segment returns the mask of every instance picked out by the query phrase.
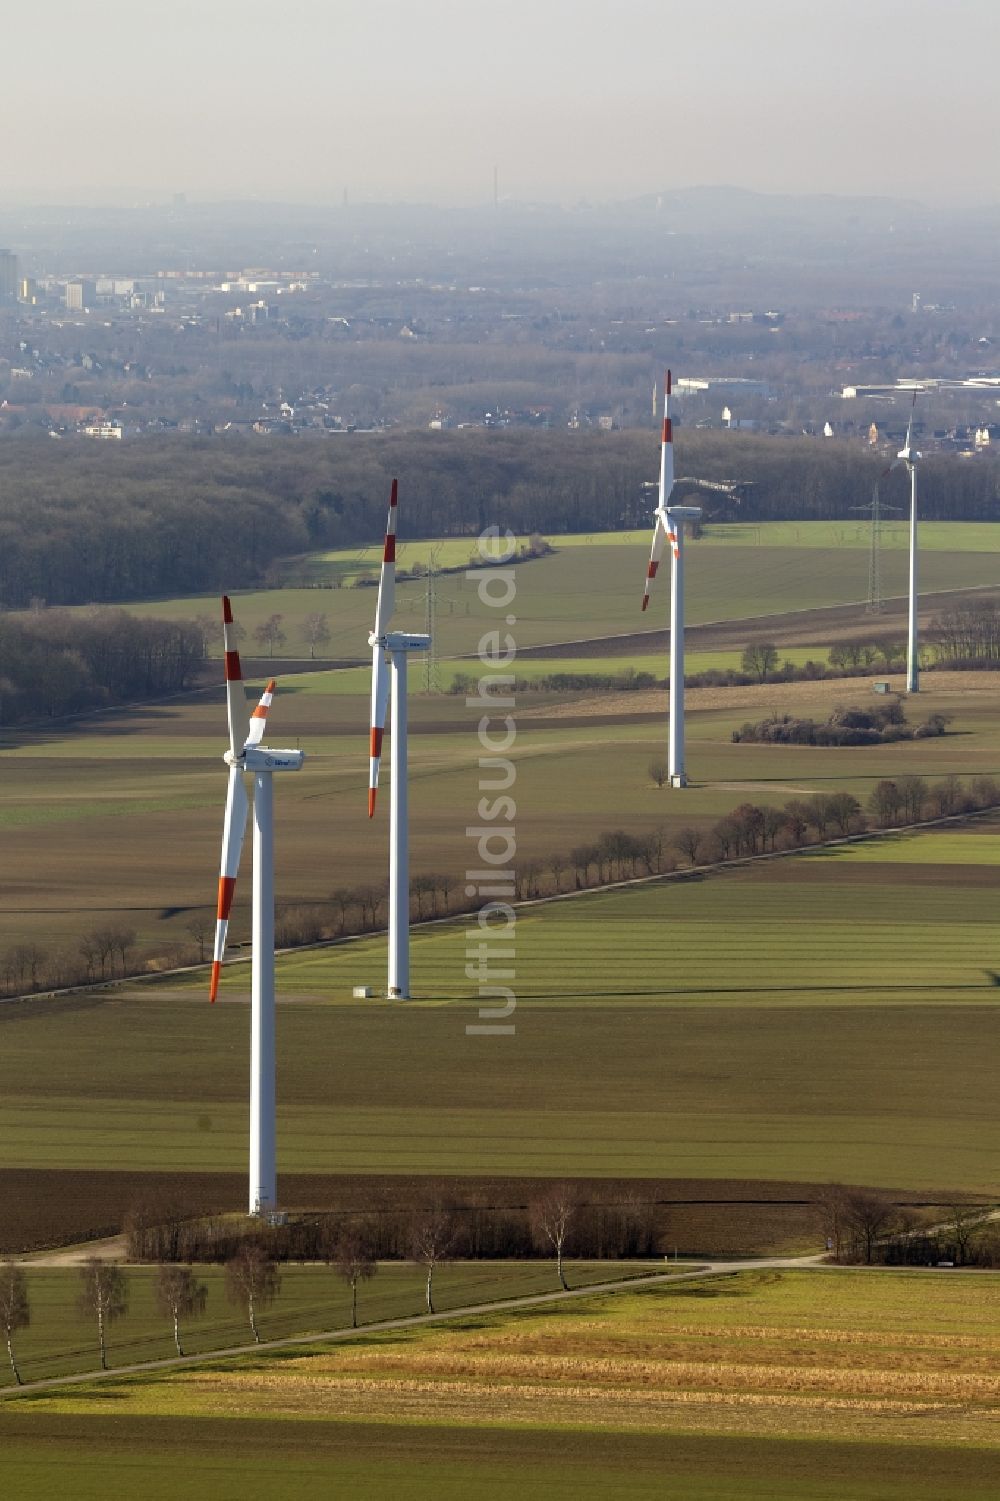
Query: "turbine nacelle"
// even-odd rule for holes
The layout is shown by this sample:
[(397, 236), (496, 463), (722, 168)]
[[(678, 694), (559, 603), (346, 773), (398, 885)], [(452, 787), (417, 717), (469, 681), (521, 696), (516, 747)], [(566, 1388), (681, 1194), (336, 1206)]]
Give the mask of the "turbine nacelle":
[(226, 752), (223, 757), (224, 762), (232, 768), (251, 773), (262, 772), (297, 771), (301, 769), (305, 758), (305, 753), (297, 749), (274, 749), (262, 746), (246, 748), (239, 756), (233, 756), (232, 752)]
[(703, 509), (697, 506), (683, 505), (668, 505), (664, 513), (667, 519), (686, 520), (697, 520), (702, 517)]
[(381, 636), (376, 636), (373, 632), (369, 638), (369, 644), (374, 647), (379, 647), (389, 652), (426, 650), (430, 648), (431, 639), (429, 635), (425, 634), (402, 632), (389, 632)]
[(303, 766), (305, 755), (300, 749), (276, 749), (260, 746), (248, 749), (244, 762), (245, 769), (249, 772), (299, 771)]

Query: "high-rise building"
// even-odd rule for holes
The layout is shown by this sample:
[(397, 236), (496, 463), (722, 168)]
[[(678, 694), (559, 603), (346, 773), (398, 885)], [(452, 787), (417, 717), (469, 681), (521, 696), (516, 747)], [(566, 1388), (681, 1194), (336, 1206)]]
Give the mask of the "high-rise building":
[(93, 306), (96, 299), (96, 282), (87, 280), (76, 280), (65, 283), (64, 299), (66, 308), (72, 310), (80, 310)]
[(0, 249), (0, 304), (15, 301), (17, 296), (18, 282), (18, 258), (14, 253), (6, 249)]

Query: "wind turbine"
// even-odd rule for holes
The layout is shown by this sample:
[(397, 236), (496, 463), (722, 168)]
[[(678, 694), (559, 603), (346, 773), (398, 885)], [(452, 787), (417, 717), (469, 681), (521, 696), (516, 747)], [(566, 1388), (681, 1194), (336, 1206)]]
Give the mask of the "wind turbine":
[(684, 746), (684, 521), (701, 519), (701, 507), (668, 504), (675, 486), (672, 429), (669, 407), (672, 380), (668, 369), (665, 380), (660, 472), (651, 556), (647, 569), (642, 606), (644, 612), (648, 606), (651, 584), (656, 575), (665, 542), (670, 541), (672, 558), (671, 585), (668, 761), (668, 779), (672, 787), (687, 786)]
[(427, 650), (431, 641), (430, 635), (388, 631), (395, 606), (395, 550), (398, 492), (397, 479), (392, 480), (391, 491), (374, 627), (368, 638), (372, 649), (369, 816), (374, 817), (383, 736), (391, 687), (390, 835), (388, 997), (405, 999), (409, 994), (409, 870), (407, 784), (407, 657), (409, 652)]
[(911, 494), (910, 511), (908, 636), (907, 655), (907, 693), (919, 692), (918, 639), (917, 625), (918, 567), (917, 465), (923, 456), (913, 448), (912, 426), (917, 392), (914, 387), (913, 397), (904, 445), (889, 469), (905, 467), (909, 473)]
[(300, 750), (273, 750), (261, 743), (276, 684), (270, 680), (257, 706), (249, 716), (239, 654), (233, 639), (233, 617), (229, 597), (223, 596), (223, 608), (226, 684), (230, 747), (223, 758), (230, 769), (224, 824), (215, 939), (209, 1001), (216, 1000), (235, 886), (250, 806), (244, 779), (248, 772), (254, 777), (253, 830), (249, 1212), (258, 1215), (276, 1207), (274, 886), (273, 877), (273, 774), (302, 768), (304, 756)]

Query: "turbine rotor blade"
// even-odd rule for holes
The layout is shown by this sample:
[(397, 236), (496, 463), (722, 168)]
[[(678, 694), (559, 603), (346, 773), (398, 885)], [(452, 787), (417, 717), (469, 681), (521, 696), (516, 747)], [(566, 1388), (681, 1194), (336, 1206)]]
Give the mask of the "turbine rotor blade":
[(249, 802), (240, 767), (232, 766), (230, 770), (223, 833), (217, 908), (217, 918), (210, 987), (210, 1001), (214, 1002), (217, 996), (221, 965), (224, 957), (229, 921), (249, 810)]
[(650, 560), (647, 566), (642, 605), (643, 612), (648, 608), (651, 584), (656, 575), (662, 554), (664, 543), (667, 537), (667, 532), (661, 512), (657, 510), (654, 525), (654, 532)]
[(229, 596), (223, 596), (224, 660), (228, 718), (231, 754), (236, 757), (247, 736), (247, 702), (239, 653), (236, 647), (233, 615)]
[(670, 399), (672, 388), (672, 379), (671, 370), (666, 371), (664, 386), (664, 408), (661, 445), (661, 466), (659, 484), (659, 505), (665, 508), (674, 485), (674, 459), (672, 429), (672, 423), (670, 415)]
[(670, 543), (673, 555), (675, 560), (679, 558), (679, 550), (677, 536), (677, 532), (678, 526), (683, 526), (683, 521), (677, 523), (670, 517), (667, 522), (666, 539)]
[(384, 730), (388, 704), (390, 681), (390, 667), (386, 661), (384, 648), (376, 644), (373, 649), (371, 704), (370, 769), (368, 811), (370, 819), (374, 814)]
[(908, 455), (912, 452), (912, 431), (917, 393), (916, 388), (914, 388), (911, 404), (911, 410), (908, 421), (904, 448), (904, 452)]
[(373, 633), (377, 638), (384, 635), (394, 612), (395, 600), (395, 556), (398, 484), (394, 478), (392, 482), (377, 602), (375, 626)]
[(250, 718), (249, 729), (244, 749), (256, 746), (261, 743), (266, 726), (268, 711), (272, 703), (277, 681), (270, 679), (261, 697)]

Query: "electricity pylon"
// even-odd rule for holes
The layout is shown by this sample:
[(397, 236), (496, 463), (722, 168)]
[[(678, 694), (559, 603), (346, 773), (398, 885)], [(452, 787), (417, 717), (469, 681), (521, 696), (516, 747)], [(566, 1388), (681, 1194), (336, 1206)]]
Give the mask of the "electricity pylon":
[(880, 499), (880, 481), (890, 472), (886, 469), (875, 482), (872, 502), (866, 506), (851, 508), (857, 512), (871, 513), (871, 535), (870, 542), (868, 596), (865, 613), (872, 614), (882, 614), (883, 604), (881, 582), (881, 522), (883, 514), (889, 512), (900, 514), (900, 508), (887, 505)]

